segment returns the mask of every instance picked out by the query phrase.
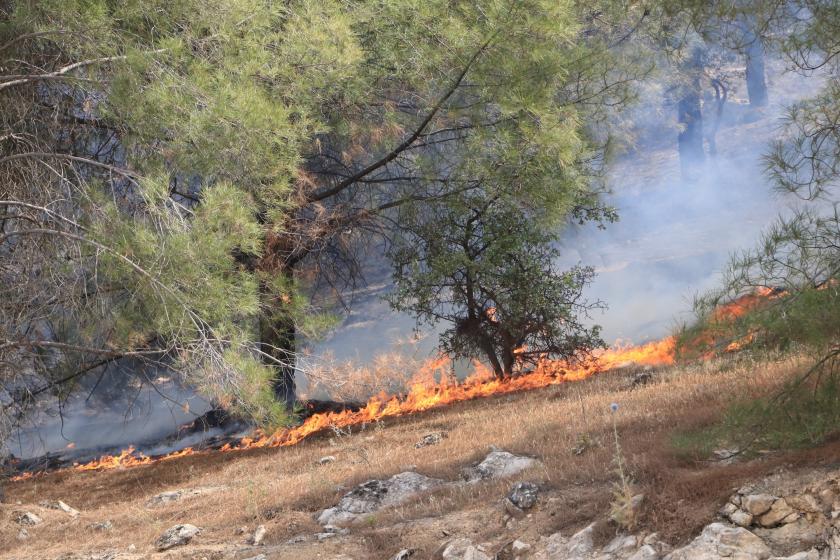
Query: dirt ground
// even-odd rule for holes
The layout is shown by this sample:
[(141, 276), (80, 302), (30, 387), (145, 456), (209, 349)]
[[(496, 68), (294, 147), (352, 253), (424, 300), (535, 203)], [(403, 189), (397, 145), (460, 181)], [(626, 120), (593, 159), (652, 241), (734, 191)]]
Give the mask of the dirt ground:
[[(432, 558), (443, 541), (463, 535), (493, 552), (517, 537), (530, 543), (558, 531), (569, 532), (607, 514), (615, 481), (613, 420), (637, 490), (646, 494), (638, 531), (655, 531), (672, 544), (683, 543), (709, 521), (728, 495), (742, 484), (782, 469), (808, 468), (840, 461), (840, 441), (806, 452), (769, 455), (725, 466), (715, 461), (690, 461), (675, 454), (669, 441), (675, 430), (701, 426), (715, 419), (732, 398), (766, 393), (802, 369), (806, 356), (774, 361), (756, 360), (746, 355), (654, 372), (652, 383), (634, 388), (628, 373), (613, 372), (546, 389), (462, 403), (357, 429), (353, 434), (327, 433), (290, 448), (199, 454), (144, 467), (96, 472), (65, 471), (7, 485), (7, 503), (0, 505), (0, 558), (53, 558), (113, 551), (123, 558), (250, 558), (262, 553), (271, 559), (334, 558), (341, 553), (353, 559), (389, 559), (404, 547), (418, 550), (412, 558)], [(493, 447), (538, 458), (542, 465), (511, 480), (438, 490), (405, 505), (365, 517), (348, 534), (320, 542), (312, 536), (321, 530), (313, 518), (322, 509), (334, 505), (351, 486), (372, 478), (384, 478), (406, 470), (451, 480), (457, 479), (462, 468), (482, 458)], [(506, 529), (500, 501), (515, 480), (532, 480), (542, 487), (540, 501), (529, 516)], [(203, 530), (190, 545), (156, 554), (152, 543), (160, 533), (178, 523), (192, 523)], [(211, 488), (205, 493), (159, 507), (148, 507), (147, 500), (159, 492), (188, 488)], [(45, 521), (28, 529), (29, 538), (20, 541), (14, 517), (20, 511), (32, 511)], [(38, 505), (45, 500), (62, 500), (82, 512), (77, 518)], [(414, 448), (423, 435), (444, 430), (449, 436), (436, 445)], [(245, 544), (257, 525), (266, 525), (267, 535), (262, 548)], [(572, 451), (585, 435), (593, 444), (578, 455)], [(112, 530), (96, 530), (92, 523), (111, 520)], [(320, 457), (335, 456), (333, 463), (319, 464)], [(286, 542), (302, 535), (307, 539), (294, 545)], [(614, 528), (604, 527), (604, 538), (614, 534)], [(615, 414), (609, 409), (612, 402), (620, 405)]]

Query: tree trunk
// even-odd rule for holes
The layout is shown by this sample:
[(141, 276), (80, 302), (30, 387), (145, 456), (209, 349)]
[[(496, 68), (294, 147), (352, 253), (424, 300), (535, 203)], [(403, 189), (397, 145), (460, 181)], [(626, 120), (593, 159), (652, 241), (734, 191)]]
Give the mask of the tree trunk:
[(687, 90), (677, 104), (678, 122), (681, 127), (678, 137), (678, 147), (683, 179), (695, 179), (705, 159), (705, 154), (703, 140), (703, 121), (699, 88), (699, 80), (694, 80), (691, 88)]
[(497, 379), (503, 379), (505, 376), (505, 371), (497, 355), (492, 343), (488, 339), (484, 343), (484, 351), (493, 370), (494, 374)]
[(746, 50), (746, 80), (748, 95), (751, 107), (765, 107), (768, 103), (768, 94), (765, 76), (765, 59), (764, 46), (759, 38), (753, 36)]
[(278, 301), (276, 296), (263, 283), (261, 290), (262, 306), (263, 310), (260, 322), (260, 339), (262, 351), (266, 354), (263, 361), (276, 372), (272, 382), (272, 387), (277, 400), (285, 404), (287, 410), (291, 412), (294, 408), (296, 400), (295, 367), (296, 335), (296, 328), (294, 320)]

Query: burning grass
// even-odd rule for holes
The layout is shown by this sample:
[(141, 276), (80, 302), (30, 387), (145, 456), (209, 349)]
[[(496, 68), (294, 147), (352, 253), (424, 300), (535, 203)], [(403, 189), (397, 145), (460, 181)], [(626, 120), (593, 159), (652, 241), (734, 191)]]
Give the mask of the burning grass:
[[(173, 523), (190, 522), (205, 529), (197, 541), (182, 553), (209, 556), (244, 540), (236, 531), (241, 526), (267, 525), (269, 545), (279, 544), (296, 535), (315, 533), (313, 512), (332, 505), (351, 484), (404, 471), (409, 464), (424, 474), (454, 479), (462, 467), (483, 456), (491, 445), (541, 458), (544, 466), (523, 476), (545, 486), (544, 499), (529, 522), (509, 536), (502, 527), (498, 501), (509, 485), (503, 481), (461, 490), (443, 490), (368, 519), (348, 537), (335, 542), (309, 543), (272, 549), (271, 558), (287, 559), (344, 553), (358, 559), (388, 557), (401, 548), (414, 547), (429, 557), (444, 538), (441, 531), (487, 541), (516, 536), (532, 541), (555, 530), (568, 530), (607, 513), (614, 476), (610, 468), (611, 401), (622, 404), (615, 417), (631, 475), (656, 508), (644, 510), (643, 528), (657, 530), (677, 541), (711, 518), (721, 499), (734, 487), (772, 466), (769, 460), (725, 467), (687, 462), (670, 451), (669, 440), (674, 430), (700, 427), (717, 419), (735, 395), (765, 395), (803, 368), (806, 357), (756, 361), (744, 355), (658, 371), (652, 383), (631, 390), (630, 378), (619, 370), (575, 383), (555, 385), (540, 391), (499, 394), (487, 399), (459, 402), (415, 416), (388, 417), (348, 435), (337, 431), (284, 449), (254, 449), (236, 453), (201, 454), (132, 469), (114, 469), (102, 472), (64, 472), (9, 485), (9, 501), (22, 501), (21, 506), (3, 505), (0, 526), (0, 549), (6, 557), (47, 558), (71, 550), (79, 552), (137, 546), (139, 555), (149, 554), (154, 537)], [(149, 497), (167, 489), (219, 485), (225, 489), (155, 509), (144, 506)], [(30, 530), (31, 541), (17, 541), (11, 511), (27, 508), (45, 516), (45, 523)], [(61, 499), (83, 512), (77, 520), (36, 506), (43, 499)], [(437, 445), (416, 449), (413, 445), (426, 433), (445, 429), (450, 436)], [(89, 528), (90, 522), (112, 520), (115, 530), (106, 534)], [(578, 456), (571, 451), (583, 433), (594, 443)], [(334, 463), (320, 465), (317, 460), (326, 454), (337, 457)], [(690, 509), (680, 499), (692, 500)]]

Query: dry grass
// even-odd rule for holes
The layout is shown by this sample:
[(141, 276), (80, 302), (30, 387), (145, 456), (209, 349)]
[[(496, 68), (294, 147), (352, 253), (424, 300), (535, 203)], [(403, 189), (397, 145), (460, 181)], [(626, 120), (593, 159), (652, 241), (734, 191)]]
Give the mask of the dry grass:
[[(558, 530), (568, 531), (607, 514), (613, 477), (610, 402), (621, 404), (616, 416), (622, 447), (634, 480), (647, 497), (640, 530), (656, 530), (674, 542), (683, 540), (710, 519), (723, 498), (740, 484), (769, 470), (788, 456), (727, 466), (688, 463), (672, 454), (667, 442), (673, 430), (701, 426), (717, 417), (733, 396), (757, 395), (773, 389), (803, 367), (806, 358), (796, 357), (776, 362), (755, 362), (747, 358), (709, 363), (658, 372), (653, 383), (631, 390), (627, 375), (612, 373), (543, 390), (457, 404), (437, 411), (390, 420), (346, 436), (320, 436), (293, 448), (199, 455), (146, 467), (96, 473), (65, 472), (8, 486), (6, 504), (0, 507), (0, 555), (4, 558), (52, 558), (69, 551), (122, 550), (134, 543), (140, 558), (153, 554), (151, 544), (159, 533), (175, 523), (188, 522), (204, 528), (195, 544), (169, 554), (212, 558), (245, 541), (236, 529), (266, 524), (268, 545), (282, 543), (294, 536), (318, 531), (312, 514), (335, 503), (348, 487), (371, 478), (386, 477), (413, 466), (425, 475), (456, 479), (462, 467), (482, 457), (492, 445), (514, 452), (539, 457), (544, 465), (522, 477), (543, 484), (544, 498), (528, 522), (505, 535), (499, 501), (510, 482), (494, 482), (464, 490), (442, 490), (395, 509), (368, 517), (347, 538), (271, 549), (270, 558), (288, 559), (343, 552), (356, 559), (387, 558), (405, 546), (419, 549), (419, 558), (429, 557), (445, 538), (443, 531), (493, 545), (516, 536), (532, 540)], [(146, 499), (163, 490), (222, 485), (224, 489), (151, 510), (145, 506)], [(31, 529), (32, 539), (20, 542), (11, 515), (16, 510), (32, 510), (47, 522)], [(83, 512), (78, 520), (36, 505), (44, 499), (61, 499)], [(438, 445), (415, 450), (414, 445), (426, 432), (446, 429), (450, 436)], [(571, 452), (582, 433), (601, 443), (578, 456)], [(90, 528), (90, 522), (112, 520), (115, 529), (104, 533)], [(336, 462), (319, 466), (318, 458), (334, 454)], [(238, 557), (255, 556), (245, 549)]]

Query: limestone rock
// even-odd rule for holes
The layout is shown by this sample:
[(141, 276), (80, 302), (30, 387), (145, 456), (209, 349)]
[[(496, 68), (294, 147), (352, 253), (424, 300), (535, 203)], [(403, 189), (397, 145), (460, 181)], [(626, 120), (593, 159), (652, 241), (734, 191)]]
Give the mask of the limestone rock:
[(765, 527), (773, 527), (778, 525), (795, 521), (798, 515), (787, 503), (783, 497), (774, 502), (769, 511), (767, 512), (758, 519), (759, 524)]
[(396, 554), (391, 560), (407, 560), (415, 553), (415, 549), (403, 549)]
[(319, 459), (318, 462), (319, 465), (324, 465), (332, 463), (336, 461), (336, 457), (331, 455), (327, 455), (329, 456), (324, 456)]
[(146, 503), (146, 507), (157, 507), (165, 505), (185, 499), (225, 489), (222, 487), (207, 487), (201, 487), (162, 492), (148, 499)]
[(15, 515), (15, 520), (18, 524), (26, 526), (34, 526), (39, 524), (43, 522), (41, 518), (33, 513), (29, 512), (17, 512)]
[(188, 544), (194, 537), (200, 533), (200, 529), (194, 525), (188, 524), (178, 524), (165, 531), (155, 542), (155, 546), (158, 551), (164, 551), (174, 547)]
[(770, 558), (770, 560), (820, 560), (820, 553), (815, 549), (811, 549), (813, 550), (800, 552), (789, 556), (783, 557), (779, 557), (775, 556)]
[(104, 521), (94, 522), (89, 525), (92, 529), (100, 531), (108, 531), (113, 528), (113, 524), (109, 519)]
[(424, 435), (414, 446), (417, 449), (441, 443), (443, 440), (448, 438), (448, 433), (444, 431), (440, 431)]
[(58, 510), (68, 514), (72, 517), (76, 517), (80, 515), (80, 512), (60, 500), (55, 501), (46, 501), (40, 502), (39, 506), (40, 505), (45, 508)]
[(638, 539), (632, 535), (618, 535), (603, 548), (602, 552), (606, 554), (619, 554), (623, 555), (633, 550), (635, 550), (638, 544)]
[(261, 545), (265, 537), (267, 531), (264, 525), (260, 525), (255, 529), (254, 533), (249, 540), (250, 544), (257, 546)]
[(789, 554), (807, 549), (822, 544), (824, 540), (824, 536), (829, 529), (827, 521), (821, 516), (809, 521), (803, 517), (793, 522), (771, 529), (756, 529), (755, 533), (778, 552)]
[(505, 451), (494, 450), (485, 457), (486, 458), (476, 465), (465, 469), (464, 476), (468, 482), (474, 482), (487, 479), (495, 479), (509, 477), (539, 464), (538, 460), (528, 457), (515, 455)]
[(460, 538), (449, 542), (445, 546), (441, 555), (442, 560), (490, 560), (490, 557), (472, 543), (469, 539), (464, 538)]
[(741, 527), (747, 528), (751, 526), (754, 519), (753, 515), (741, 510), (737, 510), (727, 517), (735, 524)]
[(362, 515), (375, 512), (385, 507), (399, 504), (418, 494), (445, 484), (443, 480), (431, 478), (415, 472), (403, 472), (385, 480), (371, 480), (357, 486), (345, 495), (339, 502), (337, 506), (322, 511), (318, 518), (318, 522), (322, 525), (336, 524), (350, 522)]
[(653, 546), (649, 544), (645, 544), (627, 559), (630, 560), (658, 560), (660, 557), (658, 552)]
[(507, 496), (507, 499), (515, 506), (522, 510), (530, 509), (536, 504), (539, 491), (538, 485), (528, 482), (519, 482), (514, 485)]
[(698, 537), (688, 545), (674, 551), (665, 557), (665, 560), (719, 560), (723, 558), (733, 560), (766, 560), (770, 557), (771, 552), (767, 545), (757, 536), (746, 529), (732, 527), (719, 523), (712, 523), (706, 527)]
[(752, 494), (743, 497), (742, 499), (741, 508), (755, 517), (761, 516), (769, 511), (776, 500), (776, 497), (766, 494)]

